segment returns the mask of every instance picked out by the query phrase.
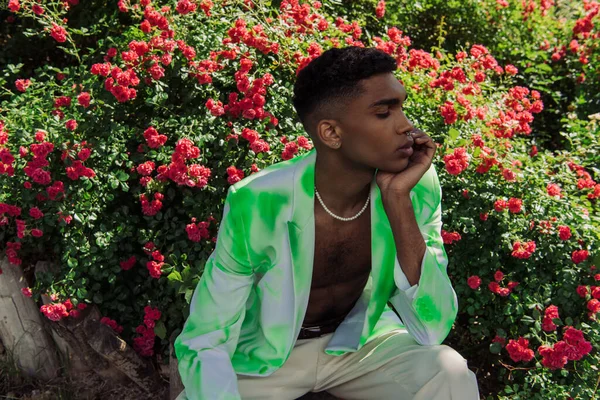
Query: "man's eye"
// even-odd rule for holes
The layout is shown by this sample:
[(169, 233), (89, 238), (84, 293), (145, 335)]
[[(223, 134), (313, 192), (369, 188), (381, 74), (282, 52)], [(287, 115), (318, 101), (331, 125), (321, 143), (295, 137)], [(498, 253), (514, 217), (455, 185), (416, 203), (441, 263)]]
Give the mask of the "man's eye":
[(388, 118), (390, 114), (389, 110), (387, 113), (383, 114), (376, 114), (378, 118), (383, 119), (387, 118), (387, 116)]

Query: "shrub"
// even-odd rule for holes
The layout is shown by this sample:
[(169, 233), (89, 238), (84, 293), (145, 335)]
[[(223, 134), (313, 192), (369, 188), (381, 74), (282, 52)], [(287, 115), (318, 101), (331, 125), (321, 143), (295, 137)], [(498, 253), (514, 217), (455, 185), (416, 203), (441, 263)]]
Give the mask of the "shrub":
[[(290, 104), (295, 73), (330, 46), (375, 46), (398, 59), (398, 77), (410, 93), (406, 107), (409, 117), (441, 146), (435, 161), (444, 192), (444, 237), (450, 259), (449, 272), (460, 300), (460, 314), (448, 341), (478, 368), (482, 394), (515, 395), (527, 398), (585, 397), (592, 394), (598, 355), (597, 290), (598, 233), (598, 120), (568, 115), (562, 122), (569, 149), (553, 152), (542, 147), (530, 125), (545, 106), (540, 92), (515, 83), (512, 68), (499, 64), (487, 47), (476, 44), (453, 51), (412, 49), (410, 38), (394, 27), (364, 36), (360, 23), (344, 19), (319, 3), (282, 2), (279, 9), (247, 1), (153, 4), (146, 0), (134, 4), (121, 0), (118, 8), (127, 18), (119, 33), (101, 40), (88, 52), (80, 55), (76, 32), (61, 23), (62, 14), (28, 15), (44, 26), (58, 25), (50, 39), (72, 44), (61, 47), (76, 61), (63, 69), (46, 64), (29, 77), (19, 75), (19, 65), (10, 65), (4, 75), (4, 100), (0, 105), (0, 238), (9, 261), (27, 270), (33, 298), (50, 295), (54, 304), (41, 310), (51, 319), (77, 318), (78, 309), (92, 303), (99, 305), (106, 322), (145, 356), (165, 356), (169, 337), (183, 326), (191, 296), (214, 244), (227, 186), (278, 161), (292, 158), (312, 147)], [(59, 270), (34, 276), (31, 268), (37, 260), (53, 260)], [(18, 17), (34, 3), (10, 1)]]

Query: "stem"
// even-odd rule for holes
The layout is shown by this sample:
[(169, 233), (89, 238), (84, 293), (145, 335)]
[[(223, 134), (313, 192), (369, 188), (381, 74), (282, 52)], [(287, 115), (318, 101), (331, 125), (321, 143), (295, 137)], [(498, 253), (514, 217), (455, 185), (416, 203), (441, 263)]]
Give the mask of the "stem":
[(595, 397), (598, 387), (600, 383), (600, 374), (599, 374), (594, 390), (594, 392), (592, 396), (592, 398), (596, 398)]

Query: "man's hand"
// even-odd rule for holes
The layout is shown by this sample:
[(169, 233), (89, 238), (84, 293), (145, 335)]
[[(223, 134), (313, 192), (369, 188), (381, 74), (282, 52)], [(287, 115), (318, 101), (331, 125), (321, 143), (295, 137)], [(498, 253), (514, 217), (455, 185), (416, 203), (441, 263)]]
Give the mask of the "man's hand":
[(414, 152), (409, 158), (409, 162), (406, 169), (398, 173), (393, 173), (379, 170), (376, 177), (376, 181), (381, 191), (383, 199), (389, 196), (409, 196), (410, 192), (430, 167), (437, 147), (431, 138), (422, 131), (418, 129), (414, 129), (411, 133), (414, 140), (413, 148)]

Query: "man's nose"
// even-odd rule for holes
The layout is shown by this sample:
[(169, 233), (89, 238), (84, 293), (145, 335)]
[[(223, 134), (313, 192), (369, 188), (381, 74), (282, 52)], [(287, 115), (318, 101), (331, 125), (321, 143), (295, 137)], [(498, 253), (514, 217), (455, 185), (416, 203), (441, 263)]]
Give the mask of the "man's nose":
[(399, 122), (398, 121), (397, 133), (401, 135), (401, 134), (405, 134), (411, 131), (415, 128), (412, 122), (408, 118), (403, 115), (402, 117), (401, 115)]

